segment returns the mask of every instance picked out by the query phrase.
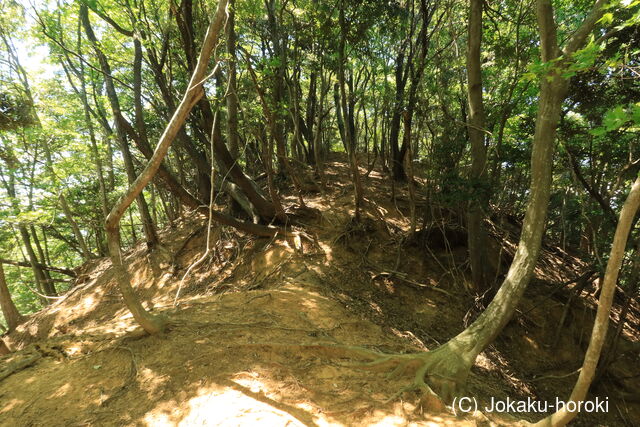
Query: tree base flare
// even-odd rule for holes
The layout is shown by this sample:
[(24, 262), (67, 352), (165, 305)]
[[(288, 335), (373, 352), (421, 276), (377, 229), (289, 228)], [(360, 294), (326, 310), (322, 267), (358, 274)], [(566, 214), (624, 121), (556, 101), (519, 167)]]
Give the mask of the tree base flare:
[(461, 355), (445, 345), (429, 352), (402, 354), (393, 354), (379, 357), (377, 360), (357, 365), (359, 368), (377, 371), (389, 371), (388, 376), (390, 378), (405, 374), (409, 371), (415, 372), (411, 383), (401, 389), (386, 401), (391, 402), (409, 391), (415, 391), (421, 394), (420, 399), (420, 406), (431, 411), (444, 411), (447, 403), (451, 401), (463, 391), (471, 366), (469, 362)]

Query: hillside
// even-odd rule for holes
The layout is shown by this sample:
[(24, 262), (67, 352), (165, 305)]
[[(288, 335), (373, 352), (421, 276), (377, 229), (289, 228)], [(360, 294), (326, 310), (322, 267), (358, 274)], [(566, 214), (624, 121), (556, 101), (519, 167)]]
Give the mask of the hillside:
[[(431, 230), (408, 239), (408, 195), (398, 187), (396, 202), (389, 200), (390, 188), (377, 169), (366, 178), (364, 220), (355, 227), (352, 222), (352, 194), (348, 166), (341, 156), (334, 156), (325, 166), (330, 185), (323, 191), (305, 192), (306, 209), (295, 209), (297, 196), (284, 192), (285, 207), (290, 207), (298, 237), (289, 239), (257, 238), (215, 226), (213, 251), (181, 280), (206, 249), (206, 218), (191, 212), (159, 233), (162, 246), (149, 253), (142, 243), (126, 253), (126, 264), (145, 308), (169, 316), (169, 329), (159, 336), (147, 336), (135, 324), (123, 304), (106, 258), (94, 260), (82, 266), (75, 285), (59, 301), (34, 314), (4, 341), (16, 351), (0, 360), (0, 426), (74, 425), (308, 425), (510, 425), (520, 417), (537, 421), (539, 414), (499, 414), (486, 412), (457, 417), (451, 411), (420, 400), (420, 394), (410, 391), (394, 396), (411, 380), (411, 366), (399, 373), (367, 367), (378, 353), (427, 351), (461, 331), (477, 315), (478, 305), (465, 288), (469, 277), (464, 234), (454, 212), (439, 211), (433, 205)], [(594, 288), (589, 282), (577, 298), (569, 296), (587, 265), (556, 247), (546, 244), (533, 281), (511, 322), (491, 347), (481, 355), (471, 373), (467, 395), (477, 397), (483, 406), (495, 398), (554, 400), (570, 392), (590, 334), (595, 305)], [(618, 349), (618, 358), (591, 391), (592, 396), (609, 397), (610, 411), (604, 414), (580, 414), (573, 425), (638, 425), (640, 419), (638, 363), (640, 306), (634, 300)], [(517, 223), (495, 220), (489, 252), (492, 258), (504, 257), (497, 265), (508, 266), (517, 239)], [(613, 314), (614, 325), (621, 308), (618, 301)], [(173, 302), (179, 287), (178, 305)]]

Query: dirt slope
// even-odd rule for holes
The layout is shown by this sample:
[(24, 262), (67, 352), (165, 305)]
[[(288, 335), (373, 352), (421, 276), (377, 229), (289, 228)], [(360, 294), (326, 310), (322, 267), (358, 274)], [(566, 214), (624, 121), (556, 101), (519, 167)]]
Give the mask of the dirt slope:
[[(511, 425), (517, 417), (488, 413), (456, 418), (450, 411), (426, 412), (415, 393), (405, 393), (398, 399), (386, 402), (409, 381), (407, 374), (390, 377), (362, 366), (376, 352), (427, 351), (455, 334), (474, 316), (474, 302), (465, 291), (466, 272), (464, 239), (455, 239), (455, 225), (441, 213), (442, 226), (433, 228), (431, 234), (408, 240), (407, 201), (403, 192), (395, 203), (387, 199), (390, 190), (376, 170), (367, 178), (367, 217), (357, 228), (351, 223), (352, 195), (346, 167), (338, 158), (328, 168), (331, 191), (304, 195), (309, 208), (295, 211), (302, 237), (285, 241), (252, 238), (226, 230), (213, 230), (217, 240), (214, 253), (183, 280), (178, 307), (172, 303), (188, 267), (204, 255), (207, 228), (204, 218), (189, 216), (161, 233), (162, 247), (149, 254), (141, 245), (126, 254), (137, 292), (152, 311), (166, 313), (171, 319), (170, 329), (160, 337), (141, 334), (124, 308), (106, 258), (86, 265), (76, 287), (62, 299), (33, 316), (5, 341), (19, 351), (0, 360), (0, 373), (22, 362), (24, 366), (0, 382), (0, 426), (87, 425), (185, 426), (198, 425)], [(564, 289), (548, 297), (556, 282), (573, 280), (584, 266), (574, 257), (548, 249), (522, 306), (497, 342), (480, 357), (470, 377), (468, 394), (487, 404), (492, 397), (520, 399), (530, 397), (550, 401), (567, 395), (576, 377), (570, 373), (579, 367), (591, 326), (593, 297), (583, 298), (567, 310), (568, 325), (556, 339), (557, 328), (564, 311)], [(639, 405), (628, 401), (628, 390), (638, 390), (637, 343), (633, 322), (623, 344), (623, 357), (612, 366), (616, 375), (593, 391), (611, 399), (609, 414), (580, 415), (575, 425), (631, 425), (640, 419)], [(503, 234), (493, 250), (508, 254), (515, 238)], [(293, 207), (296, 199), (290, 195), (284, 203)], [(523, 418), (536, 419), (538, 414), (520, 414)], [(637, 319), (637, 305), (632, 306), (633, 319)]]

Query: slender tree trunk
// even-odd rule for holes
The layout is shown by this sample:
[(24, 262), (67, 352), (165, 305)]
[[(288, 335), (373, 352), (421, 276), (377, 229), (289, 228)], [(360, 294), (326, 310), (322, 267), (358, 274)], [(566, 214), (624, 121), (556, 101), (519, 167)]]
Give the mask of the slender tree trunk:
[[(264, 157), (264, 161), (267, 168), (267, 173), (269, 174), (270, 161), (272, 151), (271, 147), (273, 139), (277, 141), (277, 136), (280, 131), (278, 129), (277, 115), (269, 108), (264, 92), (258, 83), (257, 77), (250, 63), (250, 59), (247, 54), (247, 66), (252, 79), (264, 112), (269, 130), (269, 136), (267, 140), (267, 152)], [(285, 171), (292, 181), (298, 195), (300, 206), (304, 207), (305, 205), (302, 195), (301, 185), (298, 178), (285, 155), (280, 164), (285, 168), (281, 172)], [(279, 196), (275, 190), (275, 186), (270, 185), (270, 194), (278, 216), (281, 221), (286, 221), (286, 215), (282, 206)]]
[[(635, 181), (621, 211), (612, 246), (598, 303), (598, 307), (589, 345), (587, 349), (581, 370), (568, 402), (580, 402), (584, 400), (596, 371), (600, 355), (606, 336), (609, 322), (609, 318), (619, 272), (624, 258), (627, 240), (637, 212), (640, 206), (640, 174)], [(577, 411), (571, 412), (567, 405), (534, 425), (536, 426), (563, 426), (570, 422), (577, 415)]]
[(60, 194), (59, 201), (60, 201), (60, 205), (71, 228), (81, 250), (84, 260), (89, 260), (92, 256), (91, 252), (77, 223), (73, 217), (73, 215), (64, 195), (65, 194)]
[(408, 112), (406, 113), (404, 123), (403, 146), (408, 147), (407, 154), (405, 157), (406, 165), (405, 169), (407, 172), (407, 176), (410, 210), (410, 230), (409, 232), (412, 237), (415, 232), (417, 220), (416, 217), (416, 192), (414, 176), (413, 163), (414, 158), (412, 144), (411, 140), (412, 136), (411, 127), (411, 119)]
[(322, 72), (322, 65), (321, 63), (319, 71), (314, 68), (311, 71), (309, 78), (309, 89), (307, 94), (305, 120), (306, 127), (303, 131), (303, 135), (307, 143), (308, 148), (306, 151), (306, 161), (310, 164), (314, 165), (316, 157), (314, 152), (315, 146), (314, 140), (315, 138), (315, 122), (317, 115), (318, 102), (317, 89), (318, 74)]
[[(177, 138), (178, 147), (183, 149), (197, 168), (197, 185), (199, 189), (208, 189), (210, 181), (209, 170), (210, 168), (205, 155), (196, 144), (195, 145), (183, 127), (178, 131)], [(176, 109), (176, 103), (167, 82), (167, 79), (162, 71), (163, 66), (159, 61), (153, 49), (148, 49), (147, 52), (148, 61), (150, 65), (157, 85), (164, 101), (167, 107), (167, 112), (166, 119), (169, 120)], [(203, 190), (199, 194), (203, 201), (208, 197), (209, 193), (204, 197)], [(178, 167), (182, 166), (179, 163)]]
[(227, 0), (220, 0), (215, 14), (212, 18), (204, 40), (202, 49), (184, 97), (164, 131), (153, 155), (144, 169), (118, 201), (107, 218), (105, 226), (108, 241), (109, 251), (118, 284), (126, 304), (136, 321), (143, 327), (145, 331), (152, 334), (161, 332), (164, 328), (166, 323), (163, 317), (153, 315), (146, 311), (133, 291), (129, 274), (123, 263), (119, 238), (120, 221), (126, 210), (141, 193), (157, 172), (170, 146), (192, 109), (204, 94), (203, 80), (214, 48), (224, 23)]
[[(37, 256), (38, 264), (41, 265), (46, 264), (46, 257), (38, 236), (36, 228), (31, 224), (29, 227), (30, 234), (37, 252)], [(41, 269), (45, 279), (43, 286), (47, 295), (53, 296), (57, 295), (57, 292), (49, 270), (45, 269)]]
[(355, 134), (353, 115), (353, 102), (348, 102), (346, 88), (345, 69), (346, 57), (345, 57), (347, 30), (347, 25), (344, 14), (346, 6), (344, 0), (341, 0), (339, 15), (341, 33), (338, 56), (338, 82), (340, 94), (340, 107), (345, 122), (343, 126), (344, 130), (344, 139), (347, 150), (354, 188), (354, 219), (359, 222), (361, 218), (360, 214), (363, 201), (363, 190), (358, 166), (357, 153), (357, 146)]
[(273, 47), (273, 51), (278, 64), (275, 71), (273, 81), (273, 122), (272, 136), (275, 141), (278, 164), (278, 174), (283, 174), (287, 171), (286, 158), (286, 144), (283, 121), (283, 116), (281, 112), (282, 106), (284, 99), (285, 77), (287, 62), (285, 43), (285, 38), (281, 33), (282, 28), (276, 13), (276, 5), (274, 0), (265, 0), (267, 12), (268, 21)]
[(597, 371), (592, 383), (598, 383), (607, 372), (608, 368), (615, 359), (621, 334), (624, 328), (630, 310), (633, 302), (640, 287), (640, 244), (636, 241), (635, 248), (631, 254), (631, 270), (627, 278), (627, 283), (631, 284), (625, 290), (625, 301), (618, 317), (618, 324), (612, 337), (608, 341), (610, 345), (606, 345), (606, 351), (601, 356)]
[[(38, 290), (49, 296), (55, 296), (55, 291), (51, 289), (51, 285), (46, 276), (43, 269), (41, 267), (33, 247), (29, 233), (26, 226), (21, 224), (18, 228), (20, 234), (27, 254), (27, 257), (33, 271)], [(49, 305), (50, 301), (47, 298), (43, 302)]]
[[(133, 159), (129, 147), (126, 130), (124, 129), (122, 121), (120, 104), (112, 77), (111, 68), (108, 62), (107, 58), (99, 47), (99, 43), (91, 26), (88, 13), (88, 9), (85, 3), (81, 3), (80, 8), (80, 19), (86, 35), (89, 40), (98, 59), (104, 76), (107, 92), (107, 97), (110, 103), (116, 126), (116, 133), (118, 137), (122, 151), (125, 168), (130, 185), (136, 180), (136, 175), (133, 163)], [(141, 191), (137, 197), (137, 203), (141, 217), (146, 240), (148, 245), (152, 247), (158, 244), (158, 238), (150, 214), (147, 203)]]
[[(38, 264), (38, 267), (43, 270), (55, 272), (60, 273), (66, 275), (70, 277), (76, 277), (76, 274), (72, 269), (54, 267), (42, 264)], [(26, 261), (17, 261), (1, 258), (0, 259), (0, 263), (5, 264), (28, 268), (31, 267), (31, 263)]]
[(215, 154), (215, 159), (222, 174), (228, 174), (231, 179), (245, 194), (250, 201), (255, 207), (261, 217), (266, 221), (270, 221), (277, 216), (276, 209), (273, 202), (267, 200), (255, 183), (243, 171), (240, 165), (234, 160), (225, 143), (222, 137), (220, 129), (214, 125), (213, 141)]
[(237, 62), (236, 53), (235, 13), (235, 0), (229, 0), (228, 14), (226, 26), (226, 39), (227, 53), (229, 57), (228, 64), (228, 92), (226, 95), (227, 117), (227, 137), (230, 152), (235, 159), (238, 159), (240, 152), (239, 148), (238, 121), (238, 107), (236, 67)]
[(322, 129), (323, 131), (324, 105), (326, 95), (330, 89), (330, 82), (326, 79), (321, 67), (320, 72), (320, 77), (321, 81), (320, 86), (320, 98), (316, 108), (316, 117), (315, 132), (313, 135), (313, 141), (311, 151), (314, 157), (314, 166), (321, 183), (321, 189), (324, 193), (326, 184), (326, 178), (324, 174), (324, 157), (323, 149), (321, 145)]
[(0, 356), (5, 355), (11, 353), (11, 351), (1, 337), (0, 339)]
[(102, 157), (98, 148), (92, 119), (91, 118), (89, 105), (86, 90), (86, 86), (84, 72), (84, 65), (82, 61), (80, 61), (81, 65), (80, 86), (80, 97), (83, 104), (84, 114), (84, 118), (87, 128), (91, 145), (91, 151), (93, 156), (96, 169), (99, 187), (102, 214), (104, 219), (108, 215), (109, 209), (109, 205), (102, 161)]
[(404, 107), (404, 93), (407, 80), (407, 74), (405, 70), (405, 43), (400, 49), (396, 59), (395, 70), (395, 83), (396, 83), (394, 104), (391, 116), (388, 144), (390, 153), (389, 158), (391, 165), (392, 180), (402, 180), (406, 179), (402, 162), (400, 158), (400, 152), (399, 137), (401, 125), (401, 118)]
[[(66, 219), (70, 226), (80, 248), (82, 256), (85, 261), (90, 259), (92, 255), (77, 223), (74, 218), (63, 191), (61, 188), (59, 198), (59, 202)], [(51, 178), (54, 183), (59, 183), (53, 168), (53, 163), (50, 146), (48, 141), (44, 141), (44, 145), (45, 159), (46, 167)], [(41, 263), (46, 264), (46, 259), (43, 258)]]
[(468, 81), (467, 90), (469, 109), (468, 132), (471, 149), (471, 167), (469, 178), (471, 188), (476, 190), (472, 192), (474, 197), (468, 202), (467, 217), (468, 245), (470, 263), (472, 275), (472, 285), (475, 292), (479, 294), (484, 292), (490, 285), (490, 273), (487, 268), (489, 264), (486, 258), (487, 233), (484, 226), (484, 218), (488, 205), (487, 179), (486, 166), (487, 152), (484, 139), (485, 116), (483, 103), (482, 90), (481, 61), (482, 19), (483, 0), (471, 0), (470, 4), (468, 37), (467, 70)]

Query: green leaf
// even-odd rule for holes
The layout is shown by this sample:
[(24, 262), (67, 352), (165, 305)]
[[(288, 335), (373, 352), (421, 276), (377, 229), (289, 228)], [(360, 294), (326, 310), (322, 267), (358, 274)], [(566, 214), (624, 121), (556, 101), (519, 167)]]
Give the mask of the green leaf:
[(609, 12), (607, 13), (605, 13), (599, 21), (598, 19), (598, 22), (604, 24), (602, 25), (607, 25), (612, 23), (613, 21), (613, 14)]
[(622, 106), (618, 106), (613, 109), (608, 111), (605, 115), (603, 120), (603, 124), (608, 132), (610, 131), (618, 129), (625, 124), (628, 120), (628, 116), (626, 112)]
[(640, 103), (637, 103), (631, 107), (631, 119), (636, 125), (640, 125)]

